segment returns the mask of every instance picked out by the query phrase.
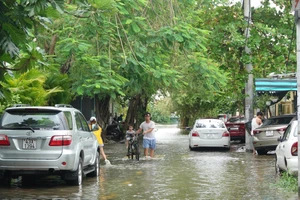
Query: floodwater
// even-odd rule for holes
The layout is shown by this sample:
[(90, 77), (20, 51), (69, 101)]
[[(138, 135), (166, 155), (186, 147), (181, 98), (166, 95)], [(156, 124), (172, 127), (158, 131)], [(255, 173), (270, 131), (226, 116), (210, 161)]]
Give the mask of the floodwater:
[(100, 176), (96, 178), (85, 178), (81, 187), (67, 186), (64, 182), (57, 179), (51, 179), (41, 180), (38, 185), (27, 187), (22, 187), (17, 180), (10, 188), (0, 188), (0, 199), (91, 199), (112, 200), (125, 199), (167, 199), (172, 200), (177, 199), (181, 200), (186, 199), (197, 200), (203, 199), (207, 200), (224, 199), (228, 200), (243, 199), (267, 200), (298, 199), (298, 193), (287, 192), (283, 189), (278, 187), (276, 183), (280, 177), (276, 176), (274, 165), (274, 155), (258, 156), (254, 156), (250, 153), (237, 150), (240, 145), (233, 143), (230, 151), (221, 149), (207, 149), (196, 151), (190, 151), (188, 147), (188, 136), (186, 132), (176, 128), (176, 126), (157, 126), (156, 134), (157, 140), (157, 148), (154, 159), (146, 159), (141, 157), (140, 161), (130, 160), (125, 157), (126, 152), (125, 144), (110, 144), (105, 146), (105, 151), (112, 165), (105, 165), (104, 161), (101, 161), (101, 165)]

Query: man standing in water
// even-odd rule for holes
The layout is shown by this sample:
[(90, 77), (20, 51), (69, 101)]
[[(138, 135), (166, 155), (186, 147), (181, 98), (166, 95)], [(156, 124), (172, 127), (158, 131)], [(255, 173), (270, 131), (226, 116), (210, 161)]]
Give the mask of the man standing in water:
[(138, 133), (139, 133), (143, 131), (143, 140), (144, 156), (149, 159), (148, 154), (148, 149), (150, 149), (150, 158), (153, 158), (154, 156), (154, 151), (156, 147), (156, 140), (154, 132), (155, 124), (152, 120), (151, 122), (151, 114), (147, 112), (144, 114), (145, 120), (142, 124), (141, 122), (140, 128), (135, 132)]
[(256, 153), (256, 151), (254, 147), (253, 140), (254, 135), (253, 132), (254, 130), (262, 125), (263, 113), (261, 112), (257, 112), (256, 117), (252, 119), (251, 126), (251, 136), (252, 136), (251, 138), (252, 142), (251, 140), (253, 147), (253, 155), (257, 154)]

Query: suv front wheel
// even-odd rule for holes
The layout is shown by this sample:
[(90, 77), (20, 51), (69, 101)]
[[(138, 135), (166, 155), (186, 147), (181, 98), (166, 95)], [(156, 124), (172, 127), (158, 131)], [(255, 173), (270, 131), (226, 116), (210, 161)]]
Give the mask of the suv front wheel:
[(70, 185), (80, 186), (82, 183), (83, 175), (82, 162), (82, 158), (79, 158), (79, 160), (78, 167), (76, 171), (72, 172), (74, 177), (76, 177), (72, 180), (66, 180), (67, 184)]

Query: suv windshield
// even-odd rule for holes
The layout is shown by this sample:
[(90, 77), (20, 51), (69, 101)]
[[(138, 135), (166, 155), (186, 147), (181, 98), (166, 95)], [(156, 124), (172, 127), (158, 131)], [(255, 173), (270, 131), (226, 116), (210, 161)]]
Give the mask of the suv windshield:
[(20, 128), (20, 129), (28, 127), (28, 128), (36, 130), (68, 130), (70, 129), (66, 122), (65, 118), (62, 112), (61, 111), (53, 110), (43, 110), (33, 109), (29, 109), (27, 110), (10, 110), (6, 111), (2, 118), (1, 123), (1, 128), (12, 129)]
[(264, 126), (273, 125), (288, 124), (289, 124), (294, 117), (295, 116), (284, 116), (286, 117), (281, 117), (271, 118), (264, 120), (263, 125)]

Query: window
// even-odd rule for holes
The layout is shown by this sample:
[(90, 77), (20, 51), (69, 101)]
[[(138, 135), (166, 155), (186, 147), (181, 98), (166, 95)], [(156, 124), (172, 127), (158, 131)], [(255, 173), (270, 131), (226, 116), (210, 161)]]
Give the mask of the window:
[(283, 135), (282, 140), (283, 141), (288, 139), (286, 138), (288, 138), (290, 134), (292, 129), (292, 125), (289, 125)]
[(86, 120), (82, 114), (79, 114), (79, 115), (82, 125), (84, 131), (90, 131), (90, 129), (88, 125)]
[(232, 123), (245, 123), (246, 121), (247, 120), (243, 117), (233, 117), (228, 120), (228, 121)]
[(68, 130), (67, 122), (66, 122), (64, 117), (61, 111), (53, 110), (32, 109), (28, 109), (22, 110), (17, 109), (15, 110), (10, 110), (4, 113), (1, 123), (1, 127), (7, 129), (20, 129), (25, 127), (29, 127), (35, 130)]
[(72, 116), (70, 112), (69, 111), (65, 111), (64, 114), (66, 118), (68, 128), (70, 129), (68, 130), (73, 130), (73, 125)]
[(215, 121), (210, 120), (208, 121), (197, 121), (195, 125), (195, 128), (225, 128), (225, 126), (223, 122), (217, 121), (213, 120)]
[(279, 117), (266, 119), (263, 124), (263, 126), (271, 125), (284, 124), (289, 124), (294, 117), (292, 116), (288, 116), (284, 117)]
[(79, 113), (75, 113), (75, 117), (76, 125), (78, 130), (83, 131), (84, 130), (82, 126), (80, 117)]
[(81, 113), (76, 112), (75, 115), (76, 125), (78, 130), (85, 131), (90, 131), (89, 127), (88, 126), (87, 122)]

